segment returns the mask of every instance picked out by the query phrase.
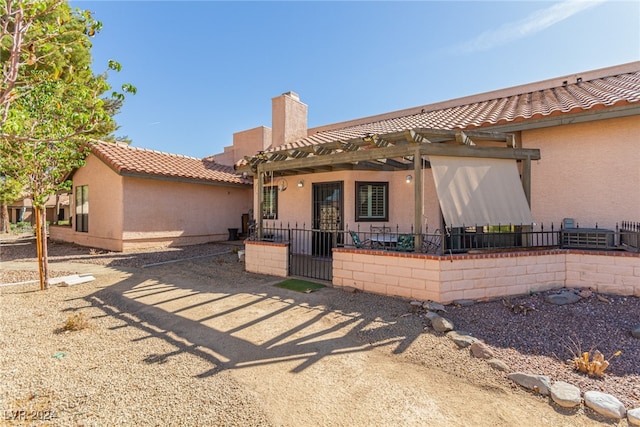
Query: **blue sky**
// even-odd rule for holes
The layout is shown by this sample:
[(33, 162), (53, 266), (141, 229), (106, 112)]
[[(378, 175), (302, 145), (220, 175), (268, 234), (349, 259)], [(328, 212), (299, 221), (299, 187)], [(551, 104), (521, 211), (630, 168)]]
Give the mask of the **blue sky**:
[(126, 81), (138, 87), (137, 95), (129, 97), (117, 118), (120, 134), (132, 138), (134, 146), (197, 157), (218, 153), (231, 144), (233, 133), (263, 125), (271, 127), (271, 99), (287, 91), (295, 91), (309, 108), (308, 126), (313, 127), (393, 111), (575, 73), (640, 60), (640, 1), (469, 1), (353, 2), (141, 1), (72, 1), (71, 6), (92, 10), (105, 27), (93, 40), (94, 69), (102, 72), (110, 58), (122, 63), (122, 72), (110, 74), (109, 82), (116, 88)]

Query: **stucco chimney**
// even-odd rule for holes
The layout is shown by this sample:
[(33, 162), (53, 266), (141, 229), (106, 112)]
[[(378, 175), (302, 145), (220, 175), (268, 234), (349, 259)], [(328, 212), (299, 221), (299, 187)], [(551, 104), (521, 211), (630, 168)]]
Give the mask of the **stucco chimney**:
[(298, 94), (290, 91), (272, 99), (272, 138), (273, 146), (285, 144), (307, 136), (307, 112), (308, 108), (306, 104), (300, 102)]

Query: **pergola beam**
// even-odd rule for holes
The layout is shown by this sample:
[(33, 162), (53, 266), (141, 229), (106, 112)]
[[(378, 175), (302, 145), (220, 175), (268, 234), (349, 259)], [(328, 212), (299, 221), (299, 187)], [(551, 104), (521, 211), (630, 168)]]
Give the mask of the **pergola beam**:
[[(300, 169), (317, 168), (323, 166), (335, 166), (341, 164), (371, 161), (378, 159), (400, 158), (414, 155), (416, 145), (405, 144), (379, 148), (375, 148), (350, 152), (340, 152), (297, 159), (289, 159), (277, 162), (268, 162), (260, 164), (260, 168), (264, 171), (281, 171), (291, 169)], [(441, 156), (486, 158), (495, 158), (521, 160), (531, 159), (532, 160), (540, 160), (540, 149), (532, 149), (497, 147), (485, 147), (462, 145), (434, 144), (419, 145), (419, 155), (424, 156), (434, 155)]]
[[(248, 165), (238, 169), (239, 171), (254, 172), (259, 168), (265, 171), (279, 171), (287, 174), (300, 170), (313, 172), (320, 168), (324, 170), (367, 169), (381, 169), (374, 164), (381, 161), (393, 169), (402, 170), (410, 169), (413, 163), (405, 163), (397, 159), (414, 158), (415, 152), (414, 147), (419, 146), (420, 157), (431, 155), (500, 158), (520, 160), (535, 160), (540, 158), (539, 150), (516, 149), (516, 135), (499, 132), (490, 132), (475, 130), (459, 130), (420, 128), (382, 134), (368, 134), (364, 136), (345, 140), (335, 140), (330, 142), (259, 153), (253, 157), (245, 157)], [(492, 146), (480, 146), (476, 144), (481, 141), (503, 142), (508, 148)]]

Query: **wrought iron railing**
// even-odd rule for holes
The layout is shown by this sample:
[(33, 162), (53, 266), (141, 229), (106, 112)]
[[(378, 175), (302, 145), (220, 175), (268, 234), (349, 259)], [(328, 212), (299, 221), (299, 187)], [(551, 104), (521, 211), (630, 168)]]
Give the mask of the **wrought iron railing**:
[(316, 256), (329, 256), (333, 247), (345, 247), (400, 252), (412, 252), (432, 254), (446, 254), (488, 251), (531, 250), (555, 248), (569, 248), (611, 250), (622, 250), (640, 253), (640, 222), (623, 221), (613, 229), (576, 227), (558, 228), (551, 224), (548, 228), (541, 224), (478, 226), (466, 226), (443, 230), (439, 229), (416, 234), (411, 226), (407, 230), (399, 226), (382, 225), (362, 227), (358, 224), (354, 227), (343, 230), (324, 230), (307, 228), (306, 224), (289, 224), (270, 222), (263, 225), (262, 230), (250, 226), (249, 239), (293, 244), (301, 253)]
[(616, 228), (619, 233), (619, 241), (620, 245), (623, 249), (636, 252), (640, 252), (640, 222), (622, 221), (619, 230), (617, 225)]

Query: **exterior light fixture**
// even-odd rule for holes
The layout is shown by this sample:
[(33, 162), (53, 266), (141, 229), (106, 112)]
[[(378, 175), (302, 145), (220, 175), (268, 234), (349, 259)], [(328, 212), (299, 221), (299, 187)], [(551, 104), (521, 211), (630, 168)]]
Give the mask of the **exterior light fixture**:
[(411, 183), (413, 178), (412, 179), (412, 174), (411, 176), (410, 174), (406, 176), (406, 183)]
[(300, 188), (304, 187), (304, 180), (300, 179), (297, 185)]

